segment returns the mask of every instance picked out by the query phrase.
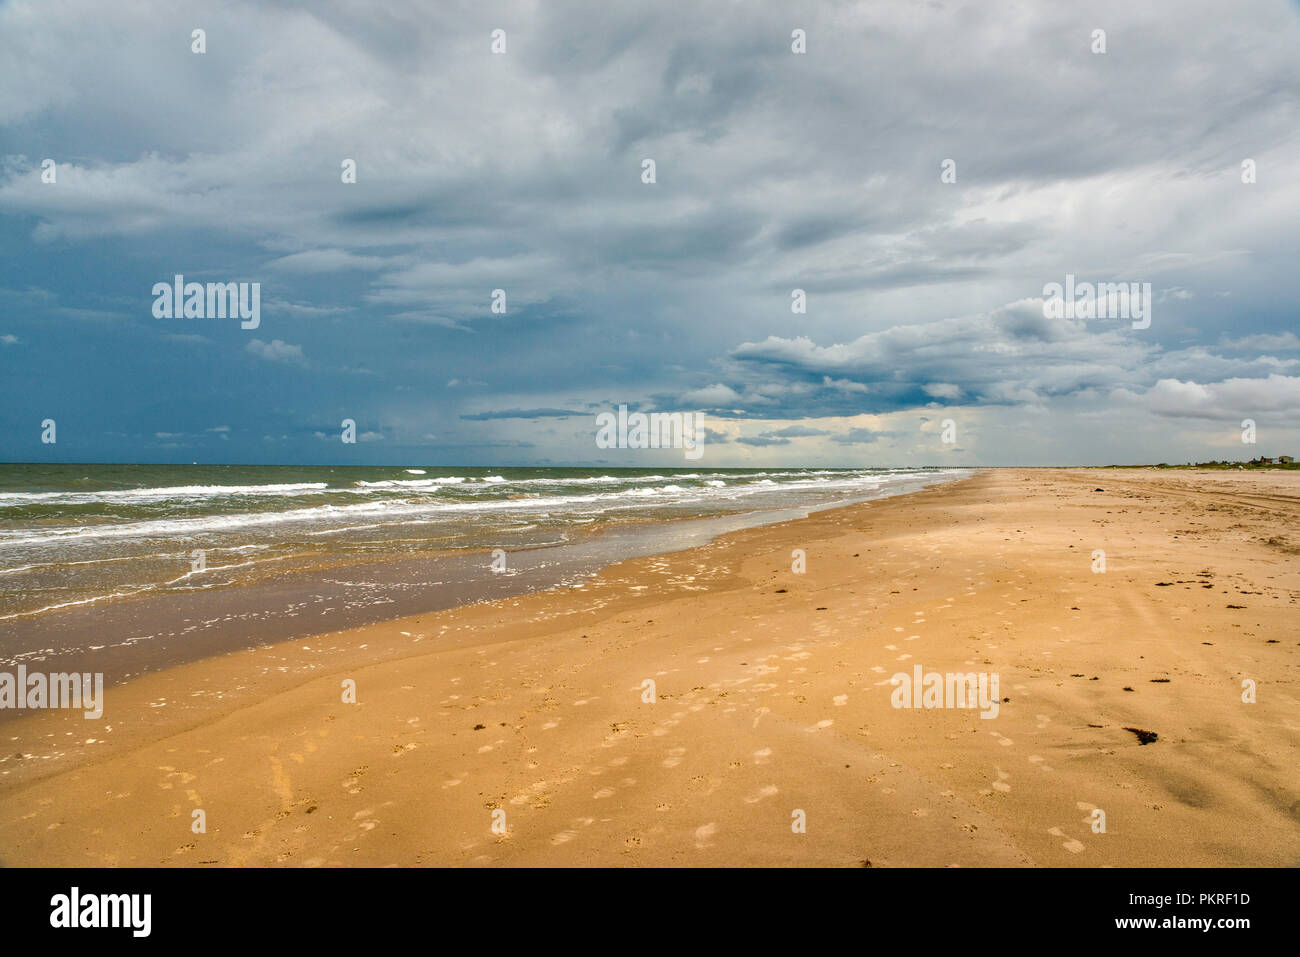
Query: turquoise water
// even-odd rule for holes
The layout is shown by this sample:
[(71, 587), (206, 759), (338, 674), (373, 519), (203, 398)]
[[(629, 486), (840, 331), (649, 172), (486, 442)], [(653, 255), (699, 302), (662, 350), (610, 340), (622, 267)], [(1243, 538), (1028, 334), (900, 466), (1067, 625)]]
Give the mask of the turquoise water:
[(146, 594), (229, 587), (288, 571), (467, 549), (518, 548), (560, 544), (596, 533), (612, 523), (642, 522), (856, 500), (920, 475), (951, 476), (956, 470), (855, 469), (655, 469), (367, 467), (151, 466), (0, 464), (0, 621), (79, 604), (111, 601)]

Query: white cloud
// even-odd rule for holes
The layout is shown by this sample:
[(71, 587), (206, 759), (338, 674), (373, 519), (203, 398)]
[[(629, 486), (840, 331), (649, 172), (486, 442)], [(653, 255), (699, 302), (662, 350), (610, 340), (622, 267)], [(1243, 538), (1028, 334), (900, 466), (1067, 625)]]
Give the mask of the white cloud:
[(267, 264), (269, 268), (301, 273), (326, 273), (349, 269), (360, 270), (375, 270), (391, 268), (393, 262), (382, 257), (358, 255), (339, 249), (317, 249), (296, 253), (272, 260)]
[(300, 362), (304, 360), (304, 354), (301, 346), (289, 344), (279, 339), (275, 339), (268, 343), (256, 338), (248, 343), (245, 350), (260, 358), (273, 361)]
[(688, 392), (682, 395), (680, 400), (684, 405), (707, 408), (732, 407), (740, 401), (740, 395), (735, 391), (721, 382), (707, 387)]
[(1141, 397), (1126, 392), (1126, 397), (1144, 402), (1147, 408), (1159, 415), (1177, 418), (1229, 418), (1259, 416), (1276, 413), (1300, 416), (1300, 377), (1272, 375), (1262, 379), (1233, 378), (1214, 383), (1161, 379)]
[(1249, 335), (1234, 339), (1224, 337), (1220, 342), (1221, 347), (1233, 349), (1268, 351), (1289, 351), (1300, 350), (1300, 338), (1288, 330), (1278, 334), (1269, 334), (1265, 333)]

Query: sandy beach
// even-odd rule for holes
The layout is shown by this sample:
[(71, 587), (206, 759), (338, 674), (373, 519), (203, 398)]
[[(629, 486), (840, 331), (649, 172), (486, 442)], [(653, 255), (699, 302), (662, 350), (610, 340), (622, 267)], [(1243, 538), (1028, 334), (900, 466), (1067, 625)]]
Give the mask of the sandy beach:
[[(1293, 866), (1300, 862), (1300, 629), (1300, 474), (1293, 472), (1005, 469), (889, 499), (821, 512), (802, 520), (730, 533), (701, 548), (614, 564), (587, 584), (432, 613), (187, 663), (110, 689), (101, 721), (53, 710), (5, 722), (0, 772), (0, 857), (5, 865), (282, 866)], [(1000, 699), (994, 718), (972, 708), (894, 708), (891, 676), (914, 670), (997, 674)], [(795, 549), (806, 554), (806, 571), (792, 571)], [(1243, 681), (1254, 682), (1256, 701), (1243, 702)], [(194, 833), (195, 810), (205, 815), (206, 833)]]

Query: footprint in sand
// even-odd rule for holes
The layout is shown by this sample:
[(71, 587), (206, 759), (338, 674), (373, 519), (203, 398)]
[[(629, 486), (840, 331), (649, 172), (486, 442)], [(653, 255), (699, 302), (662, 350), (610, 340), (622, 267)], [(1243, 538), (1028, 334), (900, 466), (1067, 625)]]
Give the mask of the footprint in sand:
[(682, 756), (686, 753), (686, 749), (680, 747), (671, 749), (667, 752), (669, 756), (661, 762), (663, 767), (670, 768), (678, 766), (681, 762)]
[(759, 765), (768, 763), (772, 754), (772, 749), (769, 747), (758, 750), (753, 753), (754, 759), (754, 763)]
[(834, 697), (833, 702), (835, 706), (840, 707), (847, 705), (848, 698), (847, 694), (842, 694)]
[[(1062, 847), (1068, 851), (1075, 854), (1079, 853), (1085, 850), (1085, 845), (1074, 839), (1068, 839), (1062, 843)], [(1058, 827), (1049, 828), (1047, 833), (1055, 837), (1065, 837), (1064, 832)]]
[(999, 744), (1003, 746), (1011, 746), (1014, 744), (1013, 740), (1005, 737), (998, 732), (994, 731), (989, 731), (990, 735), (997, 739)]
[(711, 840), (717, 831), (717, 825), (714, 823), (708, 823), (697, 828), (694, 834), (697, 849), (702, 849), (711, 846)]
[(594, 793), (593, 798), (598, 800), (613, 796), (616, 792), (614, 788), (605, 787)]
[(1087, 816), (1080, 821), (1091, 830), (1094, 823), (1095, 823), (1094, 812), (1098, 810), (1096, 806), (1088, 802), (1082, 801), (1076, 802), (1076, 808), (1085, 812)]
[(744, 798), (747, 803), (752, 804), (757, 803), (766, 798), (774, 796), (780, 791), (777, 786), (768, 784), (762, 787), (756, 792)]
[(1009, 774), (1003, 771), (999, 768), (995, 766), (995, 770), (998, 776), (998, 780), (991, 783), (994, 790), (1006, 793), (1011, 791), (1011, 786), (1005, 782), (1009, 778)]

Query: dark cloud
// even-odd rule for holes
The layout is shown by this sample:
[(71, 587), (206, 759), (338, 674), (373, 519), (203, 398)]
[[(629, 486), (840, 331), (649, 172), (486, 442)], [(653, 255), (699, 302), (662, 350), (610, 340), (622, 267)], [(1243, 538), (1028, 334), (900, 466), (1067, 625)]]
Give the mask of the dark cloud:
[[(732, 454), (793, 455), (863, 444), (830, 419), (956, 408), (1029, 419), (996, 450), (1002, 462), (1046, 448), (1044, 434), (1068, 434), (1083, 409), (1115, 416), (1109, 441), (1145, 450), (1142, 423), (1177, 421), (1175, 395), (1211, 411), (1285, 392), (1296, 368), (1291, 251), (1299, 246), (1300, 92), (1295, 8), (1266, 2), (1231, 8), (1206, 0), (1020, 5), (1013, 19), (974, 6), (729, 4), (443, 3), (253, 2), (205, 10), (210, 52), (189, 53), (192, 7), (9, 0), (0, 11), (0, 341), (19, 340), (24, 361), (0, 385), (0, 455), (29, 457), (18, 438), (55, 407), (85, 414), (86, 455), (133, 457), (108, 427), (130, 421), (132, 434), (200, 435), (219, 396), (234, 452), (258, 457), (261, 434), (300, 436), (304, 421), (367, 420), (388, 449), (446, 448), (422, 437), (519, 449), (574, 408), (699, 409), (727, 422)], [(1068, 272), (1095, 280), (1149, 280), (1161, 291), (1151, 329), (1045, 321), (1034, 299)], [(262, 329), (152, 320), (148, 289), (173, 274), (264, 283)], [(535, 444), (554, 460), (590, 455), (587, 439), (558, 434)], [(808, 30), (808, 54), (789, 52), (794, 24)], [(489, 31), (507, 29), (508, 53), (489, 53)], [(1095, 25), (1108, 29), (1108, 53), (1087, 49)], [(58, 184), (40, 183), (39, 162), (58, 160)], [(641, 159), (656, 160), (658, 183), (641, 183)], [(358, 163), (357, 183), (339, 182), (343, 158)], [(807, 313), (790, 312), (792, 288), (807, 292)], [(1243, 159), (1257, 161), (1258, 183), (1240, 182)], [(943, 160), (956, 161), (957, 183), (940, 183)], [(505, 315), (490, 311), (494, 289), (508, 295)], [(281, 448), (282, 462), (318, 450)], [(1168, 381), (1210, 390), (1199, 399)], [(1196, 451), (1203, 435), (1176, 439)]]
[(472, 421), (485, 421), (501, 419), (528, 419), (551, 418), (564, 418), (590, 414), (571, 410), (553, 409), (540, 408), (542, 409), (516, 409), (480, 412), (460, 415), (460, 419)]
[(820, 436), (829, 434), (826, 430), (800, 425), (795, 425), (772, 431), (764, 434), (769, 436), (782, 437), (786, 438)]
[(846, 445), (875, 443), (892, 433), (877, 432), (862, 428), (850, 429), (847, 433), (831, 437), (833, 442)]
[(750, 437), (740, 437), (735, 440), (739, 443), (750, 446), (759, 447), (780, 446), (792, 444), (789, 438), (776, 438), (764, 436), (752, 436)]

